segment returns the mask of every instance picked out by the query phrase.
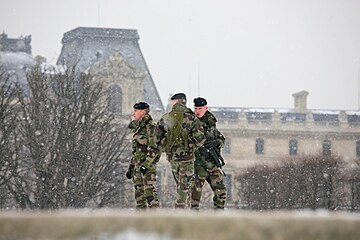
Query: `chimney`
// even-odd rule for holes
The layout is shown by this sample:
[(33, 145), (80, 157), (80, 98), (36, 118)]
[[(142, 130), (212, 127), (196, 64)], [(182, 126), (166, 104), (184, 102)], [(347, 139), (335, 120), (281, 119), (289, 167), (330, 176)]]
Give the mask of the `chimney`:
[(307, 97), (309, 93), (306, 91), (300, 91), (302, 92), (295, 93), (292, 95), (294, 98), (294, 108), (295, 112), (298, 112), (305, 113), (307, 109)]

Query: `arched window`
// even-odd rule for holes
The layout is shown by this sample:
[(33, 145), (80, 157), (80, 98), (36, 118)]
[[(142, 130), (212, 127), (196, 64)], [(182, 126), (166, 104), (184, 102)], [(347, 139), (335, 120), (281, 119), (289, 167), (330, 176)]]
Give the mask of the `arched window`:
[(232, 175), (230, 174), (226, 174), (226, 176), (224, 176), (224, 184), (226, 187), (227, 195), (226, 197), (228, 202), (231, 202), (232, 200)]
[(323, 141), (323, 155), (326, 156), (330, 156), (331, 154), (331, 141), (327, 140)]
[(256, 154), (264, 154), (264, 139), (261, 138), (257, 138), (256, 141)]
[(360, 157), (360, 141), (356, 141), (356, 156), (359, 157)]
[(298, 141), (295, 139), (291, 139), (289, 142), (289, 154), (291, 155), (295, 155), (297, 154), (298, 146)]
[(116, 84), (112, 84), (108, 89), (108, 110), (112, 113), (116, 114), (120, 114), (122, 111), (122, 89)]
[(231, 140), (230, 138), (226, 138), (225, 142), (224, 143), (223, 153), (226, 154), (231, 154)]

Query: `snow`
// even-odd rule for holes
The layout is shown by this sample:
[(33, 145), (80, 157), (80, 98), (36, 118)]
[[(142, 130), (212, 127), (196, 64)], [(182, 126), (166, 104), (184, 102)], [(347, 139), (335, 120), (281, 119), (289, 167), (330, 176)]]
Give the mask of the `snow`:
[(132, 227), (124, 232), (115, 234), (108, 233), (100, 234), (98, 238), (100, 240), (168, 240), (173, 239), (168, 236), (164, 236), (154, 233), (145, 233), (147, 234), (140, 233), (134, 229)]
[[(154, 211), (137, 211), (130, 209), (111, 209), (93, 210), (89, 209), (75, 210), (68, 209), (48, 212), (41, 211), (3, 211), (0, 215), (0, 235), (6, 238), (17, 239), (87, 239), (120, 240), (126, 239), (133, 240), (150, 240), (159, 239), (163, 240), (178, 239), (239, 239), (239, 235), (246, 239), (260, 240), (265, 239), (269, 240), (286, 239), (326, 239), (330, 240), (339, 239), (359, 239), (360, 233), (360, 215), (357, 213), (321, 210), (313, 211), (308, 209), (299, 211), (244, 211), (232, 209), (226, 209), (222, 211), (200, 211), (161, 209)], [(293, 238), (295, 233), (297, 237)]]
[(3, 64), (7, 66), (12, 65), (26, 66), (30, 66), (34, 64), (34, 57), (26, 53), (20, 52), (0, 52), (0, 60)]
[(41, 71), (45, 73), (52, 74), (65, 74), (66, 68), (67, 67), (59, 65), (55, 65), (48, 63), (43, 63), (39, 66), (41, 67)]

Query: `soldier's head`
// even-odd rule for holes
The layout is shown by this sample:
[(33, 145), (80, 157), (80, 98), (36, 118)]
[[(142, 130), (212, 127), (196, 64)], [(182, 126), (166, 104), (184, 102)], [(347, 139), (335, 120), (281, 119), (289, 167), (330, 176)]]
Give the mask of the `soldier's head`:
[(194, 105), (194, 111), (195, 115), (199, 118), (202, 118), (208, 109), (207, 103), (206, 99), (200, 97), (193, 99)]
[(186, 100), (186, 95), (183, 93), (178, 93), (174, 94), (171, 98), (172, 105), (174, 105), (177, 103), (180, 103), (186, 105), (187, 99)]
[(150, 112), (150, 110), (149, 105), (145, 102), (140, 102), (135, 104), (134, 105), (133, 109), (134, 107), (133, 117), (135, 121), (141, 120), (144, 116)]

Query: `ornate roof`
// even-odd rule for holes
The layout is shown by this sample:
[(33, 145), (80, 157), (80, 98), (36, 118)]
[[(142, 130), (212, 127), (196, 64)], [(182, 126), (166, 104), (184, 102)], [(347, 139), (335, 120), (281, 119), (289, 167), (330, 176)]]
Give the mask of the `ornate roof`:
[(138, 41), (139, 40), (139, 36), (136, 30), (128, 29), (93, 28), (85, 27), (79, 27), (77, 28), (65, 33), (62, 40), (63, 45), (61, 53), (56, 64), (62, 65), (75, 66), (76, 64), (77, 71), (86, 71), (94, 64), (110, 57), (115, 53), (120, 54), (124, 60), (144, 73), (144, 101), (148, 102), (152, 107), (163, 111), (164, 108), (151, 75), (141, 51)]

